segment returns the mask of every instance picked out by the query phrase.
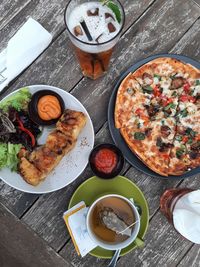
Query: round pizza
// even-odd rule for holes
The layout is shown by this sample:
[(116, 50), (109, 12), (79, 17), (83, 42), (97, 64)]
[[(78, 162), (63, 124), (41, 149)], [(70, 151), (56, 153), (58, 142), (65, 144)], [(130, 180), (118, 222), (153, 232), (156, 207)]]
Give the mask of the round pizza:
[(191, 65), (180, 61), (174, 58), (158, 58), (149, 62), (138, 69), (134, 73), (130, 73), (122, 82), (117, 93), (115, 108), (115, 126), (119, 129), (122, 136), (132, 151), (151, 169), (157, 173), (164, 176), (173, 175), (180, 175), (194, 168), (200, 166), (200, 71)]

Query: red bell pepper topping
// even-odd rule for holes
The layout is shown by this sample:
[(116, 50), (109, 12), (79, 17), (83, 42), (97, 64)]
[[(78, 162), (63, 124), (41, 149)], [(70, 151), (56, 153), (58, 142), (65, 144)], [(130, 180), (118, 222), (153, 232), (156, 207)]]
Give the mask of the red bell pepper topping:
[(22, 131), (23, 131), (29, 135), (31, 139), (32, 148), (33, 147), (34, 147), (36, 143), (36, 141), (34, 135), (26, 128), (24, 126), (18, 115), (16, 115), (16, 118), (19, 125), (19, 129)]
[(135, 110), (135, 114), (138, 115), (142, 114), (143, 112), (144, 111), (140, 108), (138, 108)]
[(186, 93), (188, 93), (190, 90), (190, 85), (188, 81), (184, 84), (183, 88)]
[(154, 95), (155, 97), (159, 97), (161, 94), (159, 87), (157, 85), (153, 88), (154, 92)]
[(180, 101), (184, 102), (188, 101), (194, 103), (196, 101), (195, 97), (188, 95), (181, 95), (180, 97)]
[(188, 137), (186, 136), (185, 135), (182, 139), (183, 143), (186, 143), (188, 141)]

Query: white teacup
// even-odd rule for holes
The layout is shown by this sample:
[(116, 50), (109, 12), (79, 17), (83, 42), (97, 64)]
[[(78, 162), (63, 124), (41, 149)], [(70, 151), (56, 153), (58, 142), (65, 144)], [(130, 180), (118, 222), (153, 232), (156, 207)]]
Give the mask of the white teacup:
[[(90, 206), (87, 214), (86, 223), (88, 232), (91, 239), (99, 246), (105, 249), (110, 250), (115, 250), (122, 249), (126, 247), (133, 242), (136, 238), (138, 234), (140, 227), (140, 216), (133, 202), (132, 202), (128, 199), (120, 195), (114, 194), (109, 194), (99, 198)], [(92, 213), (93, 209), (97, 203), (98, 202), (103, 199), (110, 197), (114, 197), (122, 199), (127, 202), (132, 209), (135, 219), (135, 224), (133, 227), (132, 231), (131, 236), (126, 239), (126, 240), (119, 243), (112, 244), (105, 241), (105, 242), (101, 239), (98, 238), (93, 232), (91, 228), (90, 221), (91, 211)]]

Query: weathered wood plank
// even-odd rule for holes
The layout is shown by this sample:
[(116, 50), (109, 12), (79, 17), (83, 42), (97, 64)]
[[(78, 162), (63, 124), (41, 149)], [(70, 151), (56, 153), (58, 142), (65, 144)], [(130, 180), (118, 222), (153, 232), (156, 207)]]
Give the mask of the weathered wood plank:
[[(184, 1), (179, 0), (175, 1), (171, 0), (169, 1), (156, 1), (148, 12), (132, 27), (126, 33), (120, 41), (114, 54), (110, 69), (106, 76), (96, 81), (92, 81), (84, 79), (75, 87), (72, 93), (75, 96), (83, 103), (90, 113), (94, 123), (95, 129), (97, 129), (106, 121), (108, 100), (113, 87), (120, 73), (132, 64), (140, 59), (149, 55), (168, 51), (182, 36), (194, 22), (198, 17), (200, 13), (200, 10), (194, 2), (184, 0)], [(91, 97), (94, 100), (91, 102)]]
[(1, 29), (18, 13), (32, 0), (17, 0), (15, 1), (11, 0), (2, 0), (0, 4), (0, 27)]
[[(30, 16), (37, 20), (49, 31), (54, 35), (54, 37), (64, 29), (64, 24), (63, 13), (68, 1), (64, 0), (59, 1), (47, 0), (34, 0), (36, 1), (31, 1), (22, 9), (20, 7), (19, 0), (18, 3), (18, 10), (22, 10), (20, 12), (16, 12), (16, 16), (14, 16), (12, 20), (11, 20), (1, 29), (0, 30), (1, 41), (0, 46), (0, 50), (5, 47), (8, 41), (27, 19)], [(14, 2), (16, 1), (11, 1)]]
[(189, 267), (187, 266), (195, 267), (199, 267), (200, 259), (200, 249), (199, 245), (193, 245), (189, 251), (186, 255), (177, 266), (180, 267)]
[(57, 266), (61, 267), (71, 266), (71, 264), (59, 256), (59, 255), (31, 230), (23, 223), (17, 218), (0, 203), (0, 223), (1, 227), (0, 236), (0, 266), (5, 267), (12, 267), (18, 266), (22, 267), (33, 266)]
[(200, 7), (200, 0), (193, 0), (196, 4)]
[[(154, 266), (166, 266), (175, 267), (186, 253), (193, 243), (185, 239), (179, 234), (175, 231), (173, 226), (169, 224), (164, 216), (160, 214), (160, 211), (156, 213), (156, 214), (151, 221), (147, 234), (145, 238), (145, 246), (143, 250), (136, 250), (132, 252), (128, 255), (121, 258), (118, 265), (119, 267), (122, 266), (131, 267), (133, 262), (136, 267), (143, 266), (147, 267)], [(186, 179), (181, 185), (181, 187), (200, 188), (200, 174), (190, 179)], [(192, 259), (191, 261), (192, 265), (193, 263)]]
[(184, 54), (198, 61), (200, 60), (200, 48), (199, 44), (200, 36), (200, 19), (198, 19), (191, 28), (176, 45), (172, 48), (170, 52), (178, 54)]
[(22, 192), (18, 190), (16, 190), (7, 185), (2, 181), (0, 181), (0, 203), (1, 203), (7, 207), (10, 210), (18, 217), (22, 216), (22, 215), (25, 211), (39, 196), (39, 195), (34, 194), (30, 194)]

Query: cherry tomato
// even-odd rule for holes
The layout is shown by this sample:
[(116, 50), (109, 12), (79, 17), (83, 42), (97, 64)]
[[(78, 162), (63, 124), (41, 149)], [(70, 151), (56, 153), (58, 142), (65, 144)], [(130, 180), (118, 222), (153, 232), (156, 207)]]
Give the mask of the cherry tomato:
[(189, 82), (186, 82), (183, 87), (184, 90), (187, 94), (190, 90), (190, 86)]
[(188, 141), (188, 137), (186, 136), (185, 135), (182, 139), (183, 143), (186, 143)]
[(154, 92), (154, 95), (155, 97), (159, 97), (161, 94), (159, 87), (157, 85), (153, 88)]
[(167, 154), (162, 154), (162, 157), (167, 160), (169, 159), (169, 155)]
[(141, 108), (137, 108), (139, 109), (136, 109), (135, 114), (137, 115), (139, 115), (144, 112), (143, 111)]
[(188, 95), (181, 95), (180, 97), (180, 101), (184, 102), (188, 101), (193, 103), (197, 100), (192, 96)]
[(167, 98), (167, 99), (163, 101), (163, 106), (167, 106), (169, 104), (173, 102), (173, 99), (171, 98)]

